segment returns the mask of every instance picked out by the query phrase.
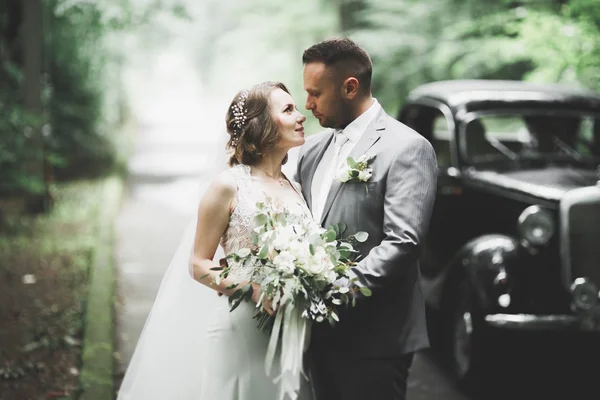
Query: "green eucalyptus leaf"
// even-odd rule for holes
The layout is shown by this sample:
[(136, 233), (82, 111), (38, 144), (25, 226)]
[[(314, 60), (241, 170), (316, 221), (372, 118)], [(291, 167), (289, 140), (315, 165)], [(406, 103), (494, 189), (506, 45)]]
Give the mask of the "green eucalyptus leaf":
[(320, 235), (317, 234), (313, 234), (307, 238), (308, 242), (312, 245), (317, 245), (321, 243), (322, 241), (322, 239)]
[(327, 242), (331, 242), (335, 240), (337, 236), (335, 231), (334, 230), (330, 230), (326, 232), (325, 239)]
[(267, 215), (260, 213), (262, 214), (257, 214), (254, 219), (256, 225), (264, 225), (268, 223), (269, 219)]
[(348, 157), (346, 160), (348, 165), (352, 168), (356, 168), (357, 167), (357, 163), (356, 162), (352, 157)]
[(269, 248), (268, 247), (267, 245), (264, 245), (260, 251), (257, 257), (260, 259), (264, 259), (267, 257)]
[(350, 300), (347, 294), (341, 294), (340, 297), (341, 301), (345, 304), (348, 304)]
[(332, 225), (330, 229), (333, 229), (335, 231), (336, 235), (337, 238), (340, 234), (340, 232), (339, 225), (337, 224), (333, 224), (335, 225)]
[(280, 214), (277, 214), (275, 219), (276, 221), (277, 222), (283, 225), (285, 225), (287, 220), (286, 217), (287, 216), (283, 213), (278, 213)]
[(339, 318), (336, 313), (332, 311), (331, 313), (331, 317), (336, 321), (339, 322)]
[(241, 289), (244, 296), (250, 298), (252, 297), (253, 293), (254, 290), (252, 285), (251, 284), (247, 284)]
[(344, 250), (340, 249), (339, 252), (339, 257), (345, 259), (349, 259), (351, 254), (351, 252), (347, 250)]
[(312, 243), (310, 244), (309, 245), (309, 250), (312, 256), (313, 255), (314, 257), (315, 253), (315, 248)]
[(251, 253), (250, 249), (246, 248), (241, 248), (243, 249), (238, 250), (236, 254), (240, 257), (243, 258), (247, 257)]
[(357, 232), (354, 236), (357, 241), (363, 243), (361, 242), (365, 242), (368, 238), (368, 233), (363, 231), (359, 231), (361, 232)]
[(198, 280), (202, 280), (206, 278), (211, 274), (208, 273), (206, 274), (205, 274), (199, 278), (198, 279)]
[(220, 266), (218, 267), (213, 267), (209, 269), (212, 271), (220, 271), (224, 269), (225, 268)]
[(241, 303), (243, 300), (243, 298), (242, 297), (238, 297), (240, 298), (232, 299), (230, 297), (230, 312), (234, 311)]
[(361, 294), (362, 294), (366, 297), (370, 297), (372, 295), (372, 291), (369, 288), (365, 287), (361, 287), (360, 290)]

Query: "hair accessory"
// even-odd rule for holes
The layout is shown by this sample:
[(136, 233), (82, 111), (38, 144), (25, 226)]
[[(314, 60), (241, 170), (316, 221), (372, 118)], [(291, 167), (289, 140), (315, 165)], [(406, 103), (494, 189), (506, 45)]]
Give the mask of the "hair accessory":
[(235, 142), (241, 135), (244, 125), (246, 121), (246, 114), (245, 103), (248, 97), (248, 90), (241, 90), (238, 101), (232, 107), (234, 118), (233, 126), (234, 136), (233, 138)]

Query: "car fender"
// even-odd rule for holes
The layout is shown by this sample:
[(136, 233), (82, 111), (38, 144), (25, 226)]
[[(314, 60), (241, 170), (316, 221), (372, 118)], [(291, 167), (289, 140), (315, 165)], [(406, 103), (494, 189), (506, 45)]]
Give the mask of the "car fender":
[[(458, 252), (446, 269), (444, 283), (439, 288), (444, 292), (439, 295), (440, 301), (444, 301), (444, 293), (459, 279), (469, 279), (478, 307), (484, 311), (496, 306), (498, 291), (506, 291), (511, 285), (511, 273), (519, 261), (520, 246), (517, 239), (506, 235), (498, 234), (488, 234), (473, 239), (466, 243)], [(497, 279), (501, 276), (505, 277), (501, 282)]]

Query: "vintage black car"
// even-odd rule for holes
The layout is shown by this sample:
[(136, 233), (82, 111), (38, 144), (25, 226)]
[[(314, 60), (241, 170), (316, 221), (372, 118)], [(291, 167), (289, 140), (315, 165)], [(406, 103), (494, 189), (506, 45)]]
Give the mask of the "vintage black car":
[(428, 83), (413, 90), (398, 115), (398, 119), (426, 137), (434, 145), (439, 165), (438, 189), (429, 234), (422, 255), (423, 285), (432, 326), (430, 332), (444, 348), (456, 377), (465, 384), (477, 377), (487, 363), (490, 336), (506, 329), (523, 330), (571, 330), (577, 332), (600, 332), (600, 94), (556, 85), (539, 85), (517, 81), (460, 80)]

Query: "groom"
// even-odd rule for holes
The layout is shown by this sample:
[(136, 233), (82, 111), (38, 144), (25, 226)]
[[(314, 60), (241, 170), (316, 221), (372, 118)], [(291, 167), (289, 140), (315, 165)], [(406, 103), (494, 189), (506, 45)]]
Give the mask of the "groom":
[[(327, 323), (314, 324), (308, 359), (310, 373), (317, 400), (405, 399), (408, 374), (416, 351), (429, 346), (418, 259), (427, 230), (433, 205), (438, 171), (435, 154), (429, 142), (416, 132), (389, 116), (371, 94), (372, 63), (368, 54), (354, 42), (346, 38), (326, 40), (303, 51), (304, 87), (307, 93), (306, 106), (327, 130), (308, 138), (299, 152), (296, 177), (316, 220), (326, 227), (338, 223), (346, 223), (346, 235), (361, 231), (369, 233), (368, 240), (358, 246), (361, 258), (351, 272), (359, 285), (371, 289), (372, 297), (358, 297), (356, 307), (342, 310), (339, 323), (332, 327)], [(364, 171), (359, 178), (343, 182), (337, 176), (349, 156), (356, 160), (365, 153), (375, 156), (368, 165), (372, 170), (372, 177)]]

